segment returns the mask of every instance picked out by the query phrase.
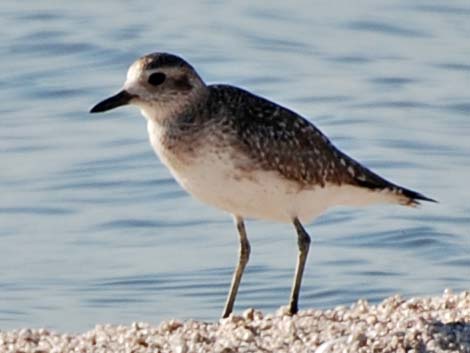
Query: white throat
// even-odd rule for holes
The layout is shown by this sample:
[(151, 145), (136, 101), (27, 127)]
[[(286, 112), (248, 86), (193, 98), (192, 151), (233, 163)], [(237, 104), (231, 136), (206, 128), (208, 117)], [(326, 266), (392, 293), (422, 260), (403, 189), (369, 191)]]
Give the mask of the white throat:
[(173, 119), (181, 110), (181, 104), (174, 104), (170, 102), (166, 102), (164, 105), (158, 102), (149, 102), (139, 101), (134, 103), (140, 110), (141, 114), (145, 117), (147, 121), (151, 121), (159, 124), (163, 124), (166, 121)]

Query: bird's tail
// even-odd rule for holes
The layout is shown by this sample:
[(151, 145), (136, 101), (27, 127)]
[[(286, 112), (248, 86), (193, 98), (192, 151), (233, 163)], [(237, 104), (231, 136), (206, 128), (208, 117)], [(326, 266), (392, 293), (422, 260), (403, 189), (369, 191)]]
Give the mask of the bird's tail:
[(427, 197), (422, 194), (415, 191), (398, 186), (394, 186), (396, 187), (392, 187), (391, 192), (397, 195), (399, 203), (406, 206), (416, 207), (416, 206), (420, 205), (420, 201), (432, 202), (436, 203), (437, 201), (431, 198)]
[(362, 187), (367, 188), (373, 191), (385, 194), (392, 197), (390, 201), (394, 200), (396, 203), (407, 206), (415, 207), (420, 205), (420, 201), (437, 202), (437, 201), (422, 194), (417, 192), (397, 185), (379, 176), (374, 173), (372, 179), (370, 174), (366, 180), (356, 180), (357, 185)]
[(339, 152), (344, 160), (348, 161), (347, 165), (351, 166), (356, 173), (351, 173), (352, 177), (351, 184), (363, 189), (367, 189), (372, 192), (374, 196), (372, 199), (379, 202), (396, 203), (407, 206), (415, 207), (420, 205), (420, 201), (437, 202), (437, 201), (413, 190), (403, 187), (391, 182), (375, 173), (362, 165), (353, 159), (340, 152)]
[(388, 202), (396, 203), (407, 206), (415, 207), (419, 205), (420, 201), (437, 202), (437, 201), (422, 194), (417, 192), (400, 186), (389, 181), (368, 169), (362, 166), (361, 175), (354, 178), (354, 182), (356, 185), (384, 195), (388, 200)]

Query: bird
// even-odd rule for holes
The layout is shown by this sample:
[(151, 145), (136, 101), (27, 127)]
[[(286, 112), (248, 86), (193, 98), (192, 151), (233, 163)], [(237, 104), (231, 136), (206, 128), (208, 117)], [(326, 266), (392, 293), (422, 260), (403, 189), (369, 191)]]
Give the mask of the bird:
[(123, 88), (116, 94), (94, 105), (90, 113), (100, 113), (125, 105), (137, 106), (146, 120), (149, 139), (153, 150), (181, 187), (195, 198), (232, 215), (239, 237), (239, 255), (221, 318), (228, 318), (232, 312), (241, 280), (250, 256), (250, 245), (245, 226), (245, 219), (259, 219), (292, 224), (297, 237), (298, 253), (287, 309), (289, 314), (294, 315), (299, 311), (299, 294), (311, 239), (304, 225), (312, 222), (329, 208), (336, 206), (364, 206), (381, 202), (415, 207), (422, 201), (437, 202), (422, 194), (386, 180), (341, 151), (311, 122), (294, 111), (244, 89), (229, 84), (206, 84), (191, 64), (178, 55), (164, 52), (155, 52), (138, 58), (129, 68)]

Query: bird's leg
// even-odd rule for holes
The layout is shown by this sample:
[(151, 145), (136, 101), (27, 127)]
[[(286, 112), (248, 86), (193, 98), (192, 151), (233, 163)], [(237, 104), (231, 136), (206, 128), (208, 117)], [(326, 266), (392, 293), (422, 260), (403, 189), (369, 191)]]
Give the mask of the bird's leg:
[(302, 278), (310, 244), (310, 237), (298, 219), (294, 217), (293, 223), (295, 227), (297, 233), (298, 239), (298, 248), (299, 250), (296, 268), (295, 275), (290, 297), (289, 304), (289, 313), (292, 315), (298, 313), (298, 301)]
[(228, 317), (232, 311), (235, 300), (238, 290), (241, 279), (246, 265), (249, 259), (250, 251), (250, 245), (247, 236), (243, 220), (240, 216), (235, 216), (234, 219), (238, 230), (240, 241), (239, 256), (239, 260), (232, 279), (230, 291), (228, 295), (224, 310), (222, 316), (224, 318)]

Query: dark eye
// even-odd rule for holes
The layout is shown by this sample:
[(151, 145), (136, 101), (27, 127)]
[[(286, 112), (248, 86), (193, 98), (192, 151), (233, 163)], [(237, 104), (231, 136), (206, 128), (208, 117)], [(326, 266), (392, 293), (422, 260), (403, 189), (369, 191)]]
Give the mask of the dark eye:
[(157, 86), (161, 84), (165, 81), (166, 77), (167, 76), (163, 73), (161, 72), (158, 72), (151, 74), (148, 79), (148, 83), (154, 86)]

